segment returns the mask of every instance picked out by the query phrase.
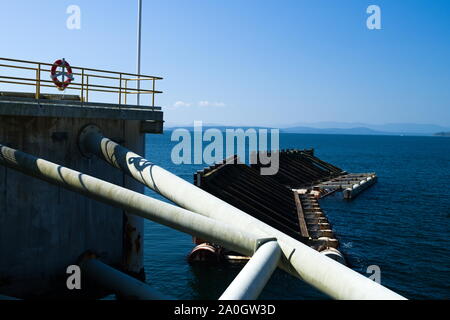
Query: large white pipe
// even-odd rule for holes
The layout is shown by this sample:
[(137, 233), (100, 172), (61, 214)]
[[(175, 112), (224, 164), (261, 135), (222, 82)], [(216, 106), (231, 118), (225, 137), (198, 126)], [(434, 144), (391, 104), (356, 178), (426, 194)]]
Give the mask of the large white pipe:
[(257, 245), (258, 237), (250, 232), (241, 232), (239, 228), (230, 226), (226, 223), (193, 213), (189, 211), (107, 182), (36, 157), (14, 149), (6, 147), (0, 144), (0, 164), (84, 195), (94, 199), (120, 208), (132, 213), (194, 236), (211, 241), (245, 254), (252, 255)]
[(171, 298), (160, 293), (153, 289), (147, 284), (134, 278), (107, 265), (96, 259), (88, 259), (79, 264), (83, 274), (91, 281), (102, 287), (110, 290), (124, 299), (143, 300), (169, 300)]
[(166, 170), (156, 165), (105, 137), (97, 130), (87, 127), (80, 136), (80, 145), (85, 151), (95, 154), (173, 202), (189, 210), (211, 218), (231, 224), (243, 230), (248, 230), (261, 237), (276, 238), (284, 255), (282, 261), (285, 270), (303, 280), (324, 293), (336, 299), (403, 299), (405, 298), (379, 284), (327, 257), (291, 237), (249, 215)]
[(264, 288), (277, 266), (281, 255), (281, 251), (276, 241), (270, 241), (261, 245), (250, 260), (232, 282), (219, 299), (220, 300), (256, 300)]

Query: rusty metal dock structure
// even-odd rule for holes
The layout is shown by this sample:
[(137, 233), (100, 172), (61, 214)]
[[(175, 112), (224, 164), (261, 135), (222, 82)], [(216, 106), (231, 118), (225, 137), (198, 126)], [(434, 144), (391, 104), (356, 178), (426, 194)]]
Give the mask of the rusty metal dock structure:
[[(43, 76), (53, 64), (1, 58), (0, 83), (34, 87), (33, 97), (22, 94), (4, 94), (0, 99), (0, 297), (10, 296), (22, 298), (72, 294), (65, 285), (67, 266), (78, 265), (95, 290), (81, 293), (95, 298), (106, 292), (133, 299), (167, 299), (142, 281), (143, 236), (142, 219), (148, 219), (229, 249), (251, 258), (220, 299), (256, 299), (277, 266), (335, 299), (405, 299), (400, 295), (352, 270), (305, 243), (307, 237), (318, 241), (327, 229), (310, 229), (307, 224), (319, 226), (326, 221), (316, 211), (316, 204), (298, 194), (298, 198), (283, 184), (271, 178), (270, 183), (276, 184), (277, 194), (287, 201), (278, 228), (274, 228), (268, 214), (280, 213), (268, 202), (258, 214), (252, 210), (256, 202), (244, 210), (204, 190), (186, 181), (139, 155), (144, 153), (144, 134), (162, 132), (163, 111), (155, 105), (155, 83), (160, 77), (72, 67), (76, 80), (67, 89), (79, 90), (78, 96), (68, 98), (65, 94), (44, 94), (40, 88), (48, 88), (50, 81)], [(146, 106), (124, 103), (129, 94), (150, 94), (152, 102)], [(116, 95), (116, 103), (92, 102), (91, 97), (96, 91)], [(175, 204), (164, 202), (142, 194), (146, 185)], [(150, 89), (139, 89), (127, 82), (150, 80)], [(250, 178), (257, 180), (248, 167), (243, 169)], [(27, 72), (32, 75), (17, 75), (11, 69)], [(110, 81), (116, 84), (99, 84), (95, 79)], [(320, 177), (318, 183), (326, 181)], [(303, 222), (298, 219), (303, 214)]]
[[(376, 181), (376, 174), (351, 174), (315, 156), (313, 150), (279, 150), (279, 170), (274, 176), (260, 176), (261, 161), (248, 165), (239, 163), (237, 156), (225, 160), (221, 163), (198, 171), (194, 174), (194, 184), (215, 196), (233, 205), (249, 214), (335, 260), (345, 264), (345, 259), (339, 250), (339, 242), (328, 219), (320, 206), (318, 199), (339, 191), (343, 191), (345, 199), (350, 199), (346, 192), (356, 184), (355, 191), (362, 184), (365, 189)], [(203, 243), (201, 239), (193, 239), (198, 246), (191, 252), (191, 260), (196, 261), (204, 259), (216, 259), (211, 253), (215, 253), (214, 244)], [(230, 255), (226, 255), (223, 250), (219, 249), (217, 254), (236, 257), (234, 253)], [(358, 194), (354, 191), (350, 194), (354, 197)], [(372, 183), (367, 183), (368, 176)]]

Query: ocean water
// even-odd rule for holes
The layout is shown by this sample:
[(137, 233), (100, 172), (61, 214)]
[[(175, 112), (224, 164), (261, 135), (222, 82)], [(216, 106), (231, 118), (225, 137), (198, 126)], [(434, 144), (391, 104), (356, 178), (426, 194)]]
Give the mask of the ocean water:
[[(448, 299), (450, 295), (450, 137), (372, 136), (288, 134), (280, 134), (280, 148), (314, 148), (317, 156), (350, 172), (376, 172), (379, 179), (377, 184), (362, 193), (352, 201), (344, 201), (340, 193), (321, 200), (321, 204), (341, 244), (340, 249), (344, 254), (351, 268), (367, 276), (367, 266), (378, 265), (381, 271), (381, 283), (410, 299)], [(194, 267), (188, 264), (186, 258), (193, 246), (190, 236), (160, 225), (145, 221), (145, 246), (144, 250), (147, 281), (150, 285), (166, 294), (179, 299), (217, 299), (242, 268), (242, 264), (216, 266), (203, 265)], [(323, 294), (284, 272), (277, 270), (261, 295), (260, 299), (328, 299)], [(162, 135), (147, 135), (146, 142), (148, 159), (176, 174), (189, 182), (193, 182), (193, 173), (204, 165), (174, 165), (170, 158), (171, 151), (176, 142), (170, 142), (170, 131)], [(160, 196), (147, 189), (146, 194), (164, 200)]]

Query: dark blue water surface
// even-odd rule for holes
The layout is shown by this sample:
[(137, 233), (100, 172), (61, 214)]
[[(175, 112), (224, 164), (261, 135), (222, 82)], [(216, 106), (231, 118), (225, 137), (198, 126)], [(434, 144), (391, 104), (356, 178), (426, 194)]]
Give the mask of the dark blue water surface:
[[(315, 148), (317, 156), (336, 165), (349, 172), (376, 172), (379, 178), (378, 183), (351, 201), (344, 201), (340, 192), (321, 201), (321, 205), (328, 217), (341, 243), (340, 249), (345, 255), (351, 268), (367, 276), (367, 266), (378, 265), (381, 269), (381, 283), (410, 299), (448, 299), (450, 295), (450, 245), (449, 241), (450, 221), (450, 138), (435, 137), (371, 136), (289, 134), (280, 134), (280, 148)], [(145, 222), (145, 267), (149, 284), (167, 294), (180, 299), (217, 299), (243, 266), (242, 265), (202, 266), (193, 267), (188, 264), (186, 258), (193, 246), (190, 236), (151, 222)], [(261, 299), (321, 299), (328, 298), (314, 289), (282, 271), (277, 270), (262, 294)], [(170, 156), (172, 148), (176, 143), (170, 141), (170, 131), (163, 135), (147, 135), (147, 158), (188, 181), (193, 183), (193, 173), (204, 165), (173, 165)], [(148, 189), (146, 194), (163, 199)]]

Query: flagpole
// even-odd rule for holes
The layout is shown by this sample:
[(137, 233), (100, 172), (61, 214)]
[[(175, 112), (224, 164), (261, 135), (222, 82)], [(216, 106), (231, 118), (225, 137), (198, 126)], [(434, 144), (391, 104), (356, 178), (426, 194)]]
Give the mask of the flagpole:
[[(140, 77), (141, 71), (141, 35), (142, 15), (142, 0), (138, 0), (138, 16), (137, 37), (137, 72), (138, 77)], [(137, 97), (137, 105), (140, 105), (140, 95), (138, 90)], [(137, 89), (140, 90), (140, 80), (137, 80)]]

